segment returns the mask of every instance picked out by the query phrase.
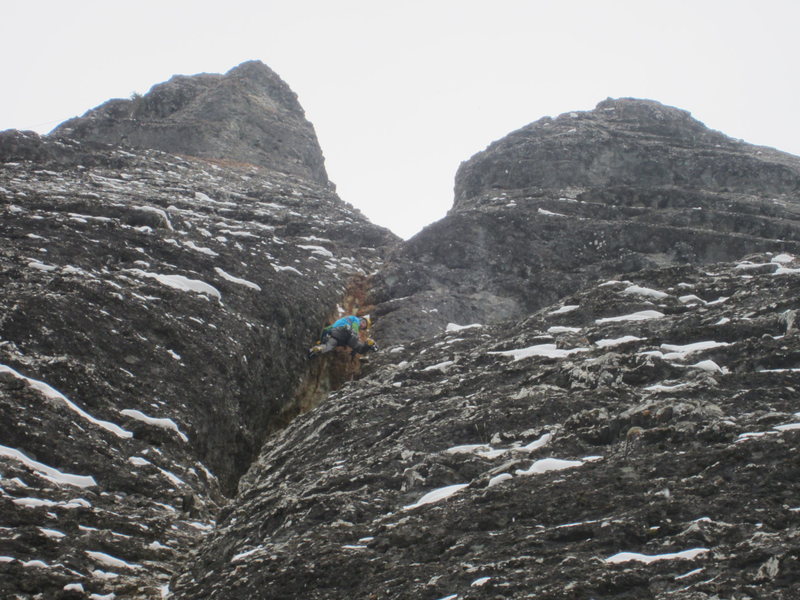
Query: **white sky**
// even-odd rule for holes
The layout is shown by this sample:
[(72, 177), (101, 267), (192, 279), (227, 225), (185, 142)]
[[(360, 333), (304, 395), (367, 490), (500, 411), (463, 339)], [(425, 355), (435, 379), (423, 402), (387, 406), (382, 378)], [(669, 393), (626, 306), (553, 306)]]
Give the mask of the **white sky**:
[(607, 97), (649, 98), (688, 110), (709, 127), (746, 141), (800, 154), (800, 34), (800, 3), (796, 0), (413, 0), (226, 0), (140, 0), (133, 2), (82, 0), (2, 0), (0, 7), (0, 58), (3, 92), (0, 96), (0, 128), (32, 129), (44, 134), (61, 122), (113, 98), (144, 92), (175, 74), (226, 71), (245, 60), (260, 59), (278, 73), (297, 94), (320, 139), (329, 175), (341, 197), (363, 211), (373, 221), (406, 238), (445, 214), (452, 204), (453, 179), (459, 163), (508, 133), (542, 117), (591, 108)]

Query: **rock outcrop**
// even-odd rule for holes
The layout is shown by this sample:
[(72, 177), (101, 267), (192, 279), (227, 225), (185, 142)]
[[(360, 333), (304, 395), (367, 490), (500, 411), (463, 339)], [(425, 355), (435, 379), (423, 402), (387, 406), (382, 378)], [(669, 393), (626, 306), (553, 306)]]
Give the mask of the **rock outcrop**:
[(52, 135), (77, 140), (111, 143), (142, 149), (156, 149), (171, 153), (259, 165), (305, 178), (319, 184), (328, 184), (323, 155), (312, 126), (306, 119), (296, 95), (280, 77), (260, 61), (248, 61), (223, 74), (205, 74), (190, 76), (178, 76), (155, 86), (145, 96), (111, 100), (79, 117), (66, 122), (55, 129)]
[[(0, 596), (23, 599), (387, 599), (699, 600), (800, 597), (800, 548), (796, 458), (800, 442), (800, 321), (800, 158), (728, 139), (679, 110), (648, 101), (606, 100), (596, 110), (539, 121), (506, 137), (460, 167), (452, 212), (406, 243), (371, 223), (332, 192), (315, 136), (291, 90), (263, 64), (251, 61), (223, 74), (173, 78), (139, 99), (111, 101), (44, 138), (21, 131), (0, 134)], [(372, 311), (382, 352), (360, 362), (342, 352), (307, 363), (303, 352), (326, 319), (358, 309)]]
[(371, 223), (324, 185), (307, 177), (257, 167), (68, 139), (11, 131), (0, 133), (0, 525), (0, 595), (4, 598), (161, 598), (187, 549), (212, 528), (216, 513), (257, 454), (265, 438), (327, 393), (325, 373), (308, 373), (304, 351), (339, 305), (354, 309), (358, 281), (379, 267), (384, 249), (398, 238)]
[(800, 290), (800, 259), (785, 255), (756, 255), (747, 260), (701, 268), (686, 266), (640, 271), (627, 280), (600, 281), (514, 325), (457, 327), (430, 338), (388, 348), (372, 362), (367, 374), (269, 440), (232, 503), (175, 587), (177, 599), (324, 598), (574, 599), (703, 600), (750, 597), (789, 600), (800, 597), (800, 507), (797, 494), (797, 452), (800, 445), (800, 338), (795, 320)]
[(796, 201), (800, 188), (800, 159), (771, 149), (748, 145), (706, 128), (684, 111), (649, 101), (624, 99), (602, 101), (595, 110), (542, 119), (498, 141), (460, 166), (457, 176), (455, 204), (447, 217), (428, 227), (397, 250), (375, 282), (375, 302), (380, 304), (378, 315), (391, 315), (381, 333), (393, 342), (442, 329), (448, 323), (494, 322), (523, 317), (600, 277), (671, 264), (702, 264), (735, 259), (753, 252), (797, 250), (800, 239), (800, 210)]
[(559, 191), (571, 188), (676, 188), (701, 192), (731, 192), (761, 196), (778, 196), (797, 193), (800, 188), (800, 162), (796, 157), (767, 148), (752, 146), (709, 129), (684, 110), (663, 105), (657, 102), (637, 99), (608, 99), (599, 103), (593, 111), (566, 113), (554, 119), (546, 117), (506, 136), (461, 165), (456, 178), (454, 211), (477, 205), (504, 191), (530, 189)]

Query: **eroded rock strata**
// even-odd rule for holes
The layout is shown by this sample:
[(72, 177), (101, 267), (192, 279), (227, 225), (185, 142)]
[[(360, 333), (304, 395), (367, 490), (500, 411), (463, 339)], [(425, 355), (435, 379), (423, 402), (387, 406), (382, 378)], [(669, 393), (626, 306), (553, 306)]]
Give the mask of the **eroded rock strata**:
[(795, 320), (800, 282), (800, 260), (786, 255), (759, 255), (742, 262), (645, 270), (592, 286), (514, 324), (460, 328), (388, 349), (370, 363), (369, 374), (331, 396), (328, 401), (269, 440), (232, 503), (177, 585), (177, 598), (455, 598), (630, 599), (795, 598), (799, 594), (800, 550), (796, 452), (800, 441), (800, 340)]
[(0, 528), (0, 597), (77, 597), (160, 598), (188, 548), (213, 527), (214, 517), (260, 449), (263, 439), (324, 396), (329, 385), (324, 373), (307, 373), (304, 351), (324, 322), (336, 313), (353, 285), (379, 267), (384, 248), (397, 240), (339, 199), (328, 183), (256, 165), (237, 164), (35, 134), (11, 131), (0, 134), (0, 331)]
[(703, 264), (736, 259), (753, 252), (797, 250), (800, 239), (800, 214), (797, 203), (800, 186), (800, 158), (728, 138), (691, 118), (688, 112), (649, 101), (622, 99), (602, 101), (594, 111), (566, 113), (555, 119), (545, 118), (506, 136), (461, 165), (456, 177), (454, 205), (447, 217), (431, 225), (396, 250), (376, 280), (374, 299), (381, 304), (378, 315), (387, 314), (382, 331), (384, 338), (399, 342), (408, 335), (442, 330), (448, 322), (493, 322), (522, 318), (600, 277), (671, 264)]
[[(265, 65), (250, 61), (223, 75), (178, 76), (138, 98), (111, 101), (43, 137), (11, 130), (0, 137), (0, 596), (29, 599), (365, 598), (697, 600), (800, 597), (797, 474), (800, 353), (797, 326), (800, 159), (712, 132), (684, 111), (644, 100), (606, 100), (593, 111), (540, 120), (498, 141), (460, 167), (451, 214), (403, 244), (334, 195), (314, 133), (292, 91)], [(358, 362), (342, 352), (307, 364), (303, 352), (328, 318), (357, 309), (371, 309), (381, 353)]]
[(166, 152), (260, 165), (299, 176), (319, 184), (328, 183), (323, 156), (312, 125), (307, 120), (296, 95), (276, 73), (259, 61), (248, 61), (223, 74), (178, 75), (166, 82), (154, 86), (143, 96), (111, 100), (55, 128), (53, 135), (75, 140), (120, 144), (142, 149), (158, 149)]

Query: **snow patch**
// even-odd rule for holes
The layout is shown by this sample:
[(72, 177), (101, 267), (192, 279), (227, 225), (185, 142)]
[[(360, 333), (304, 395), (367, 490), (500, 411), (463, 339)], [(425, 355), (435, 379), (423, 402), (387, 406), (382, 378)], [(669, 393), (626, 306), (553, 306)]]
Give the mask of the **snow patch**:
[(565, 305), (554, 311), (546, 313), (549, 315), (555, 315), (568, 313), (578, 309), (580, 305)]
[(669, 296), (668, 294), (654, 289), (639, 286), (635, 285), (631, 285), (621, 292), (624, 294), (650, 297), (659, 300), (663, 299)]
[(583, 465), (585, 461), (575, 460), (567, 460), (551, 458), (536, 460), (527, 470), (516, 470), (516, 475), (530, 475), (546, 473), (545, 472), (563, 470), (577, 467)]
[(713, 373), (718, 373), (727, 374), (729, 369), (720, 366), (712, 360), (704, 360), (689, 366), (690, 368), (694, 368)]
[(233, 556), (230, 560), (230, 562), (237, 562), (254, 554), (263, 548), (263, 546), (258, 546), (251, 549), (237, 554)]
[(623, 344), (634, 341), (640, 341), (643, 339), (635, 336), (627, 335), (619, 338), (609, 339), (602, 339), (595, 342), (598, 347), (611, 347)]
[(491, 478), (488, 483), (488, 487), (493, 487), (503, 482), (514, 478), (510, 473), (501, 473)]
[(90, 551), (86, 550), (85, 552), (91, 559), (100, 564), (107, 567), (135, 570), (141, 568), (139, 564), (130, 563), (102, 552), (96, 551)]
[(429, 366), (423, 369), (423, 371), (441, 370), (443, 371), (455, 363), (452, 359), (447, 361), (444, 361), (440, 363)]
[(180, 430), (175, 422), (168, 418), (156, 418), (146, 415), (140, 411), (133, 409), (125, 409), (118, 411), (123, 415), (127, 416), (150, 425), (176, 432), (182, 441), (188, 442), (188, 437), (182, 432)]
[(540, 208), (539, 208), (537, 212), (542, 215), (547, 216), (563, 217), (567, 217), (568, 216), (560, 213), (553, 212)]
[(193, 250), (206, 255), (214, 257), (219, 256), (219, 254), (213, 250), (207, 247), (198, 246), (198, 245), (191, 241), (184, 241), (183, 244), (187, 247)]
[(257, 291), (261, 291), (261, 287), (257, 284), (231, 275), (226, 272), (220, 268), (215, 267), (215, 271), (219, 276), (228, 281), (240, 285), (253, 289)]
[(18, 450), (0, 445), (0, 456), (14, 459), (22, 463), (42, 476), (49, 481), (58, 484), (64, 484), (84, 488), (97, 486), (97, 484), (93, 477), (69, 474), (63, 472), (30, 458)]
[(661, 318), (665, 316), (663, 313), (653, 310), (643, 310), (645, 311), (640, 311), (626, 315), (614, 317), (603, 318), (595, 320), (595, 323), (600, 324), (627, 321), (638, 321)]
[(90, 415), (84, 411), (65, 396), (44, 382), (27, 377), (19, 373), (15, 370), (5, 365), (0, 364), (0, 373), (7, 372), (20, 379), (26, 381), (29, 385), (49, 398), (63, 401), (72, 410), (86, 420), (110, 432), (123, 439), (132, 438), (133, 434), (113, 423), (97, 419)]
[(466, 329), (477, 328), (481, 328), (484, 326), (478, 323), (466, 325), (460, 325), (453, 323), (448, 323), (445, 329), (447, 333), (461, 331)]
[(731, 343), (711, 341), (702, 341), (684, 345), (662, 344), (660, 347), (669, 353), (663, 355), (664, 360), (684, 360), (690, 354), (703, 351), (731, 345)]
[(293, 272), (297, 274), (302, 276), (302, 273), (300, 271), (293, 267), (287, 266), (282, 266), (271, 263), (271, 265), (275, 271), (280, 272), (286, 271)]
[(551, 334), (568, 333), (576, 333), (581, 331), (580, 327), (556, 326), (552, 326), (547, 329), (547, 333)]
[(221, 293), (215, 288), (209, 284), (201, 280), (191, 279), (181, 275), (168, 275), (148, 272), (138, 269), (131, 269), (128, 271), (137, 276), (154, 279), (163, 285), (182, 291), (192, 292), (211, 296), (217, 298), (221, 303)]
[(674, 560), (678, 559), (691, 560), (709, 551), (707, 548), (695, 548), (679, 552), (656, 555), (648, 555), (630, 552), (622, 552), (605, 559), (605, 563), (616, 564), (631, 561), (641, 562), (647, 564), (658, 561), (665, 560)]
[(450, 497), (469, 485), (466, 483), (447, 486), (434, 490), (426, 494), (413, 504), (409, 505), (403, 507), (403, 510), (411, 510), (424, 505), (435, 503)]
[(581, 347), (569, 349), (561, 349), (556, 347), (556, 344), (541, 344), (524, 348), (505, 351), (492, 351), (488, 354), (514, 357), (513, 358), (515, 362), (533, 356), (541, 356), (551, 358), (563, 358), (575, 353), (588, 351), (590, 349)]
[(311, 245), (298, 245), (298, 248), (309, 250), (313, 254), (314, 254), (328, 258), (334, 258), (334, 254), (332, 252), (321, 246)]

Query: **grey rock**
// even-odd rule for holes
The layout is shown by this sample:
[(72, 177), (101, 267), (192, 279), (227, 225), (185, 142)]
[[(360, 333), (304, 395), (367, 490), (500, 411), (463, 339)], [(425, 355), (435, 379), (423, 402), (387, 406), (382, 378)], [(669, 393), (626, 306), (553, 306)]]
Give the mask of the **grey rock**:
[(0, 595), (5, 598), (109, 596), (121, 598), (161, 598), (186, 551), (212, 529), (215, 516), (258, 452), (265, 438), (325, 394), (325, 387), (307, 385), (305, 351), (336, 307), (363, 276), (378, 267), (384, 248), (397, 241), (316, 181), (255, 166), (220, 166), (218, 162), (9, 131), (0, 133), (0, 391), (0, 541)]
[[(672, 598), (735, 597), (741, 593), (788, 600), (797, 596), (798, 508), (794, 499), (798, 420), (796, 397), (800, 372), (800, 337), (785, 334), (779, 316), (796, 301), (800, 278), (800, 260), (764, 254), (749, 261), (773, 265), (772, 271), (749, 275), (742, 262), (640, 271), (630, 283), (606, 285), (602, 279), (562, 301), (576, 309), (562, 314), (549, 307), (519, 322), (443, 333), (392, 348), (372, 359), (364, 375), (269, 440), (242, 483), (240, 492), (177, 582), (176, 598), (444, 598)], [(645, 319), (602, 320), (641, 313), (642, 301), (625, 290), (633, 285), (665, 294), (649, 307), (661, 315)], [(686, 303), (688, 289), (704, 302)]]
[(726, 191), (764, 195), (792, 194), (800, 190), (800, 174), (797, 157), (768, 148), (751, 146), (707, 128), (687, 111), (663, 105), (658, 102), (627, 98), (609, 99), (599, 103), (593, 111), (565, 113), (554, 119), (547, 117), (520, 129), (499, 140), (461, 165), (457, 174), (454, 211), (485, 201), (487, 195), (509, 190), (538, 189), (564, 190), (571, 188), (676, 188), (701, 191)]
[(374, 282), (374, 302), (379, 305), (377, 315), (391, 315), (381, 332), (393, 341), (441, 330), (448, 324), (493, 323), (520, 317), (551, 304), (593, 280), (657, 266), (710, 263), (737, 259), (747, 254), (768, 251), (797, 251), (800, 238), (800, 159), (771, 149), (748, 145), (706, 128), (684, 111), (649, 101), (627, 99), (602, 101), (595, 110), (543, 119), (507, 136), (461, 165), (456, 178), (456, 198), (451, 213), (396, 249)]
[[(797, 480), (800, 350), (795, 322), (800, 274), (797, 246), (797, 158), (728, 140), (675, 109), (644, 101), (606, 101), (593, 112), (537, 123), (490, 147), (461, 167), (452, 213), (404, 245), (339, 199), (311, 160), (295, 161), (303, 148), (316, 155), (316, 140), (304, 145), (301, 122), (289, 147), (241, 159), (227, 120), (270, 122), (281, 110), (298, 117), (294, 96), (258, 64), (247, 63), (228, 74), (173, 79), (141, 99), (104, 104), (92, 119), (48, 139), (24, 132), (0, 132), (0, 595), (11, 598), (284, 599), (394, 598), (688, 600), (800, 597)], [(342, 352), (308, 364), (303, 352), (337, 308), (372, 311), (381, 352), (355, 361)], [(215, 115), (207, 137), (191, 150), (156, 150), (158, 136), (114, 146), (135, 108), (177, 140), (188, 116)]]
[(328, 183), (322, 152), (312, 126), (307, 120), (295, 94), (280, 77), (260, 61), (248, 61), (223, 74), (180, 75), (155, 86), (144, 96), (110, 101), (60, 125), (52, 133), (56, 136), (79, 140), (129, 146), (140, 149), (156, 149), (171, 153), (258, 165), (300, 176), (323, 185)]

